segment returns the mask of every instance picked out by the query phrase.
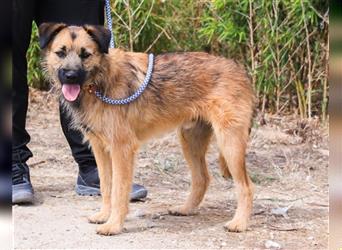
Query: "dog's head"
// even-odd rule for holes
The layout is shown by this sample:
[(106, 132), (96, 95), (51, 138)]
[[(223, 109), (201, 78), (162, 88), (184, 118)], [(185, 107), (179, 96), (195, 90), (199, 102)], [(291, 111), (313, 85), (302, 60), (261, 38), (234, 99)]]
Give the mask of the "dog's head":
[(60, 23), (44, 23), (39, 26), (40, 45), (43, 51), (43, 65), (49, 77), (54, 84), (58, 84), (61, 88), (64, 97), (68, 102), (75, 102), (80, 95), (82, 85), (89, 83), (93, 80), (95, 75), (100, 67), (103, 57), (108, 52), (109, 44), (111, 36), (110, 31), (101, 26), (88, 25), (80, 26), (70, 26)]

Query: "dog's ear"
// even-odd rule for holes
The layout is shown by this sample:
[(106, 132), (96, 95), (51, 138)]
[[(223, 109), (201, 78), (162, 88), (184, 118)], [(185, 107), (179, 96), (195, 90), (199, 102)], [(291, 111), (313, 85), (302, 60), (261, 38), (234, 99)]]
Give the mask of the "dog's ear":
[(83, 27), (90, 36), (97, 44), (101, 53), (108, 53), (109, 45), (111, 38), (111, 32), (106, 28), (102, 26), (98, 25), (84, 25)]
[(45, 49), (47, 46), (59, 32), (63, 29), (67, 27), (67, 25), (63, 23), (44, 23), (39, 26), (39, 40), (41, 49)]

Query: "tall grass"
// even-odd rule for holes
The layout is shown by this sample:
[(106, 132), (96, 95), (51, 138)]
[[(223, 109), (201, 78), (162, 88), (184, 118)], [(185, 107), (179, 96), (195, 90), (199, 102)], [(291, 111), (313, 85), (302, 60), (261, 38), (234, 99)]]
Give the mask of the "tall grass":
[[(151, 51), (155, 53), (170, 51), (202, 51), (233, 58), (246, 65), (256, 90), (261, 112), (286, 113), (296, 113), (303, 118), (310, 118), (314, 116), (319, 116), (324, 120), (327, 116), (328, 94), (328, 84), (327, 79), (329, 50), (328, 45), (328, 1), (308, 0), (196, 0), (175, 0), (171, 1), (161, 0), (112, 0), (112, 14), (117, 46), (133, 51)], [(28, 55), (29, 61), (29, 82), (36, 87), (43, 87), (41, 74), (38, 67), (38, 50), (35, 33), (32, 38), (34, 42), (30, 48)]]

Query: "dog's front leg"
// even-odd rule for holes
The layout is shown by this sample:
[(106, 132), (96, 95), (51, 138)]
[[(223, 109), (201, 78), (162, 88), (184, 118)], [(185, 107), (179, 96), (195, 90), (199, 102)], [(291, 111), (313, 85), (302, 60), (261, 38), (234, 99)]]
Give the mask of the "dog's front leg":
[(111, 199), (112, 165), (111, 158), (109, 152), (105, 148), (103, 143), (99, 138), (94, 135), (90, 133), (86, 136), (88, 138), (94, 154), (99, 174), (100, 182), (100, 186), (102, 199), (102, 203), (101, 210), (97, 213), (89, 217), (88, 218), (89, 222), (98, 224), (105, 223), (108, 219), (110, 215), (111, 209)]
[(120, 233), (122, 230), (124, 221), (128, 211), (129, 200), (132, 183), (133, 170), (134, 158), (136, 147), (130, 142), (132, 141), (126, 142), (131, 138), (127, 137), (123, 140), (119, 140), (114, 142), (111, 155), (112, 157), (112, 181), (111, 204), (111, 214), (108, 220), (105, 224), (101, 225), (97, 228), (97, 233), (104, 235), (114, 235)]

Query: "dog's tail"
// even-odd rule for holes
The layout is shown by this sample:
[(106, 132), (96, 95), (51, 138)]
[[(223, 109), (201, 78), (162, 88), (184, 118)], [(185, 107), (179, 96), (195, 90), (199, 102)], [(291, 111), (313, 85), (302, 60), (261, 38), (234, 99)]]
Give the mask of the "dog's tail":
[(219, 158), (219, 162), (220, 170), (222, 177), (225, 179), (231, 178), (231, 174), (230, 172), (227, 164), (226, 161), (221, 152), (220, 153)]

